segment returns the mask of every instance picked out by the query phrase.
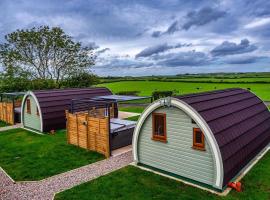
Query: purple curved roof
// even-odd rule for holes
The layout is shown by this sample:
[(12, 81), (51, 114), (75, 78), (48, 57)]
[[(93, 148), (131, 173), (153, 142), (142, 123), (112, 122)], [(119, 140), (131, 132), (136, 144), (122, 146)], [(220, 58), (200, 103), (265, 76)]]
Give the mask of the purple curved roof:
[(113, 94), (109, 89), (105, 88), (75, 88), (73, 89), (57, 89), (49, 90), (33, 91), (38, 100), (41, 110), (43, 121), (43, 132), (47, 132), (53, 129), (58, 129), (65, 128), (66, 124), (65, 115), (65, 110), (69, 109), (71, 104), (71, 100), (74, 99), (90, 98), (98, 96), (109, 95)]
[(223, 186), (224, 186), (239, 173), (242, 168), (247, 165), (249, 161), (255, 157), (270, 141), (270, 113), (264, 103), (255, 95), (248, 90), (240, 89), (227, 89), (223, 90), (220, 90), (195, 94), (179, 96), (177, 98), (185, 102), (195, 109), (203, 118), (207, 123), (212, 131), (219, 146), (223, 162), (224, 176)]

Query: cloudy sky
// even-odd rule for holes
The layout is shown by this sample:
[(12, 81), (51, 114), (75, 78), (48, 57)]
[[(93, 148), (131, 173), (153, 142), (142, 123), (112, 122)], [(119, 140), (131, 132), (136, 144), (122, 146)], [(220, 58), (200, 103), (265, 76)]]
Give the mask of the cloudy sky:
[(137, 76), (188, 73), (217, 72), (229, 72), (270, 71), (270, 0), (264, 0), (142, 0), (14, 0), (0, 0), (0, 42), (4, 42), (4, 35), (17, 29), (43, 25), (59, 26), (76, 40), (80, 41), (85, 45), (94, 45), (97, 57), (96, 66), (91, 70), (101, 76), (114, 75), (120, 76), (131, 75)]

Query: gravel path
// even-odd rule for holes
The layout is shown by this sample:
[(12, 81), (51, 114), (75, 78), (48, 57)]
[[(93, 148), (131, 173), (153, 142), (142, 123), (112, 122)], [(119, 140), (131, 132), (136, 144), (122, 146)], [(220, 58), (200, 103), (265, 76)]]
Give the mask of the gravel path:
[(100, 176), (104, 175), (128, 165), (128, 164), (132, 162), (132, 155), (131, 150), (118, 156), (114, 157), (104, 160), (82, 167), (54, 176), (48, 178), (40, 181), (28, 182), (21, 182), (13, 183), (7, 176), (0, 167), (0, 199), (11, 200), (30, 200), (50, 200), (54, 198), (54, 194), (66, 190), (82, 183), (87, 182), (96, 178)]

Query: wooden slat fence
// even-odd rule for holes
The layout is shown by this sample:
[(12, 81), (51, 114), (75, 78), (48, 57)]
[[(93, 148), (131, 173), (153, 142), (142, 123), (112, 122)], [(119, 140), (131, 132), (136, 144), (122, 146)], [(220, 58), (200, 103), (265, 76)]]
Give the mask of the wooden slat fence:
[(109, 138), (109, 118), (101, 115), (99, 116), (92, 116), (87, 113), (77, 113), (71, 114), (73, 113), (66, 112), (67, 124), (67, 142), (74, 145), (90, 150), (98, 152), (105, 155), (106, 157), (110, 157)]
[(11, 102), (0, 102), (0, 120), (12, 125), (14, 125), (15, 124), (14, 119), (14, 110), (13, 103)]

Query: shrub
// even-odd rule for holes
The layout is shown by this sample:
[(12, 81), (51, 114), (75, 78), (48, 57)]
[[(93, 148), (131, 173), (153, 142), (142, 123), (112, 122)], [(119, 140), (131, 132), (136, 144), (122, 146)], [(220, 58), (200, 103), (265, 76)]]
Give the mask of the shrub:
[(154, 100), (156, 100), (160, 98), (171, 96), (173, 96), (174, 92), (172, 91), (154, 91), (152, 94)]

